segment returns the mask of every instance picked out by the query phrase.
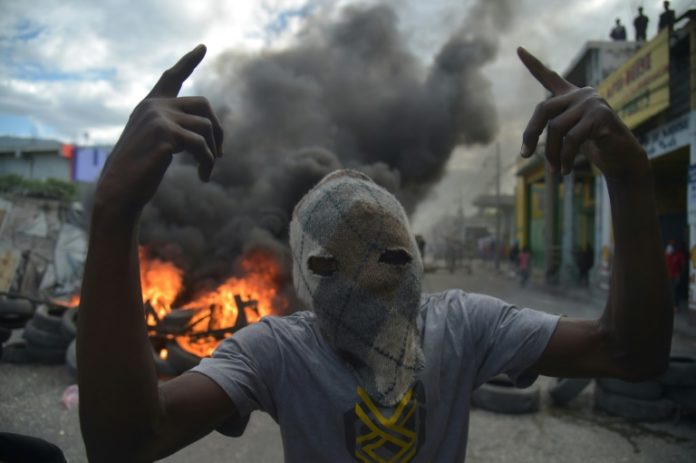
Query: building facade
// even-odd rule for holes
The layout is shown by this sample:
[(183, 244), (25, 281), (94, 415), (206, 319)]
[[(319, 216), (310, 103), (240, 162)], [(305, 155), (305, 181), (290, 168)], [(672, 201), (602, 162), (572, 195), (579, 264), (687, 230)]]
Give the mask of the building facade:
[[(590, 164), (582, 153), (576, 158), (574, 172), (564, 177), (560, 177), (549, 172), (544, 161), (544, 146), (540, 144), (534, 156), (528, 160), (521, 160), (518, 166), (516, 192), (516, 221), (517, 239), (522, 246), (528, 246), (532, 253), (532, 267), (535, 275), (550, 284), (572, 284), (580, 280), (579, 264), (582, 256), (589, 252), (594, 263), (599, 260), (600, 251), (596, 234), (597, 210), (595, 205), (597, 177), (598, 173)], [(573, 60), (563, 76), (578, 87), (590, 86), (596, 87), (640, 48), (641, 44), (632, 42), (616, 42), (594, 41), (586, 44)]]
[(54, 140), (30, 138), (8, 137), (0, 137), (0, 175), (17, 175), (26, 179), (35, 180), (45, 180), (50, 178), (68, 182), (93, 182), (97, 180), (112, 148), (111, 146), (78, 146)]
[[(650, 159), (655, 186), (659, 224), (664, 244), (670, 243), (688, 257), (683, 277), (678, 286), (678, 306), (689, 309), (690, 322), (696, 323), (696, 58), (696, 11), (692, 10), (678, 18), (673, 28), (663, 30), (649, 41), (642, 43), (621, 42), (617, 43), (591, 42), (586, 45), (563, 76), (577, 86), (594, 85), (640, 141)], [(532, 247), (532, 252), (542, 253), (533, 260), (549, 283), (570, 282), (576, 277), (572, 269), (577, 267), (577, 250), (589, 245), (593, 251), (594, 265), (590, 280), (594, 286), (607, 290), (611, 271), (614, 244), (609, 198), (605, 180), (597, 169), (590, 165), (582, 153), (576, 160), (574, 173), (561, 178), (551, 175), (544, 167), (543, 146), (532, 160), (522, 163), (518, 169), (517, 204), (518, 239)]]
[(27, 179), (38, 180), (44, 180), (51, 178), (66, 181), (72, 181), (72, 152), (71, 145), (67, 145), (55, 140), (38, 139), (11, 137), (0, 137), (0, 175), (17, 175)]
[[(688, 257), (677, 285), (677, 306), (689, 310), (690, 321), (696, 324), (696, 90), (695, 80), (696, 28), (695, 11), (690, 11), (678, 18), (673, 29), (665, 29), (648, 42), (616, 71), (601, 83), (598, 91), (609, 102), (640, 141), (650, 159), (654, 181), (659, 225), (665, 248), (668, 243)], [(613, 246), (612, 226), (608, 194), (603, 181), (597, 191), (602, 210), (597, 232), (601, 242), (601, 267), (603, 271), (600, 283), (604, 288), (608, 286)]]

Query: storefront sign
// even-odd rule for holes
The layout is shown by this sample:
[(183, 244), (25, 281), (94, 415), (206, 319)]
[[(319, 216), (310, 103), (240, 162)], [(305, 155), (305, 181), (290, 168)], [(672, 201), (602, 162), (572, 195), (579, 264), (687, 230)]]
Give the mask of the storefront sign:
[(649, 158), (654, 158), (670, 152), (676, 149), (689, 144), (689, 113), (681, 117), (648, 132), (641, 136), (640, 140)]
[(669, 81), (669, 28), (665, 28), (662, 32), (642, 47), (618, 69), (611, 74), (599, 85), (598, 90), (601, 96), (605, 98), (630, 129), (668, 107), (670, 102)]
[[(692, 72), (690, 72), (690, 77), (691, 109), (696, 111), (696, 72), (694, 72), (694, 68), (692, 67)], [(690, 49), (693, 52), (696, 48), (696, 21), (690, 20), (688, 24), (689, 31)]]
[(692, 225), (696, 225), (696, 164), (689, 165), (688, 180), (688, 196), (687, 200), (688, 216), (688, 223)]

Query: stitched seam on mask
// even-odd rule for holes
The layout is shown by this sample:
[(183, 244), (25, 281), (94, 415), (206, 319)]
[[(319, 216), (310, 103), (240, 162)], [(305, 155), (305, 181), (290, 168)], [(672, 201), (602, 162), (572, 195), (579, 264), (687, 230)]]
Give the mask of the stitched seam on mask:
[[(305, 223), (301, 223), (301, 231), (300, 256), (293, 256), (299, 263), (301, 279), (305, 286), (307, 291), (312, 299), (315, 296), (312, 292), (310, 287), (307, 281), (304, 270), (304, 263), (302, 257), (304, 253), (305, 236), (307, 235), (305, 228), (309, 226), (310, 221), (313, 219), (315, 210), (326, 201), (328, 201), (328, 197), (325, 196), (315, 203), (312, 208), (307, 214), (307, 219)], [(298, 222), (300, 221), (300, 217), (298, 217)], [(329, 189), (329, 193), (333, 190)], [(335, 190), (338, 187), (334, 187)]]
[[(404, 336), (404, 341), (401, 347), (401, 350), (398, 357), (398, 361), (396, 364), (396, 368), (393, 369), (391, 381), (388, 387), (385, 392), (376, 391), (382, 396), (380, 397), (385, 398), (395, 389), (397, 381), (397, 371), (400, 367), (405, 365), (402, 361), (404, 355), (407, 338), (408, 337)], [(383, 214), (390, 213), (382, 203), (376, 196), (372, 190), (366, 188), (367, 192), (372, 198), (375, 202), (380, 208)], [(384, 226), (380, 226), (379, 230), (382, 230)], [(382, 219), (382, 225), (383, 225), (385, 219)], [(399, 299), (397, 297), (397, 302)]]
[[(355, 287), (355, 282), (360, 274), (361, 275), (368, 260), (370, 255), (370, 251), (380, 248), (373, 243), (379, 239), (369, 240), (362, 236), (352, 224), (345, 216), (338, 202), (329, 194), (330, 199), (341, 218), (351, 231), (356, 234), (361, 241), (367, 245), (367, 251), (355, 272), (352, 276), (352, 286), (348, 289), (348, 293), (343, 300), (343, 305), (339, 308), (338, 319), (339, 322), (334, 329), (334, 342), (338, 342), (339, 329), (343, 324), (343, 315), (351, 300)], [(372, 193), (363, 183), (358, 183), (359, 187), (367, 192), (384, 211), (383, 207), (375, 197), (370, 193)], [(378, 229), (380, 230), (380, 237), (383, 233), (384, 215), (381, 215), (380, 225)], [(352, 191), (358, 188), (348, 185)]]
[[(336, 334), (340, 328), (344, 328), (359, 341), (372, 350), (399, 366), (412, 371), (417, 371), (416, 365), (407, 365), (402, 362), (388, 353), (383, 351), (372, 344), (374, 340), (369, 341), (348, 325), (343, 320), (343, 314), (352, 294), (354, 288), (350, 288), (349, 292), (340, 311), (340, 315), (335, 315), (327, 311), (327, 315), (331, 316), (337, 324), (334, 334), (334, 340), (338, 339)], [(344, 216), (333, 197), (331, 197), (332, 203), (343, 220), (358, 237), (368, 244), (368, 247), (372, 249), (379, 249), (379, 246), (373, 244), (369, 241), (363, 238), (361, 234), (357, 232), (350, 222)], [(388, 211), (382, 204), (380, 200), (376, 198), (370, 189), (361, 184), (358, 184), (372, 197), (383, 212), (387, 213)], [(361, 272), (369, 257), (369, 252), (356, 272), (356, 274)], [(394, 388), (396, 385), (396, 377), (394, 377)], [(382, 224), (384, 224), (384, 216), (382, 216)], [(401, 354), (403, 357), (403, 350), (405, 350), (405, 340), (404, 347)], [(354, 275), (353, 280), (356, 280)]]
[[(397, 378), (397, 373), (398, 372), (394, 371), (391, 382), (387, 390), (383, 395), (385, 396), (393, 391), (396, 386)], [(403, 358), (406, 349), (406, 345), (408, 341), (408, 337), (404, 336), (403, 344), (402, 344), (400, 353), (398, 358)], [(413, 283), (416, 278), (414, 273), (410, 272), (411, 277), (411, 281), (407, 282), (408, 283), (402, 287), (405, 288), (401, 291), (405, 291), (405, 289), (408, 285)], [(415, 327), (415, 323), (409, 323), (409, 329), (411, 330)]]
[[(332, 316), (338, 323), (334, 335), (336, 341), (339, 327), (344, 327), (360, 341), (368, 347), (391, 361), (398, 366), (405, 368), (412, 371), (418, 371), (415, 364), (411, 366), (404, 364), (401, 360), (405, 351), (406, 341), (405, 337), (399, 358), (397, 359), (373, 345), (374, 339), (369, 342), (355, 332), (347, 325), (343, 322), (342, 317), (345, 310), (352, 295), (352, 287), (350, 293), (344, 301), (345, 301), (338, 317)], [(361, 234), (357, 232), (350, 222), (345, 218), (332, 196), (332, 202), (345, 222), (356, 235), (368, 245), (369, 250), (378, 249), (380, 248), (372, 242), (363, 238)], [(374, 194), (372, 190), (359, 183), (358, 185), (370, 196), (385, 214), (391, 213)], [(394, 372), (391, 385), (387, 393), (391, 392), (396, 387), (396, 372)], [(369, 251), (356, 273), (360, 273), (369, 257)], [(381, 223), (383, 226), (384, 220), (384, 214), (381, 217)], [(378, 228), (382, 230), (382, 225)], [(355, 275), (352, 280), (355, 281)]]

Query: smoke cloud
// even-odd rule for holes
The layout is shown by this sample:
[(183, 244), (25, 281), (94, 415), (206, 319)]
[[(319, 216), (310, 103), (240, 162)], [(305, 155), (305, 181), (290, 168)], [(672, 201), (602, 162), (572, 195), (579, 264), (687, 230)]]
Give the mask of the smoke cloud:
[(209, 98), (225, 130), (225, 156), (217, 162), (210, 184), (200, 184), (191, 161), (184, 155), (171, 167), (152, 203), (145, 210), (141, 228), (141, 239), (156, 256), (174, 261), (186, 271), (186, 285), (194, 291), (213, 284), (234, 273), (233, 263), (241, 254), (258, 247), (273, 253), (285, 270), (285, 283), (290, 282), (287, 227), (295, 202), (323, 176), (336, 168), (349, 167), (365, 172), (399, 198), (409, 213), (441, 175), (456, 145), (487, 144), (497, 132), (497, 119), (487, 80), (480, 69), (496, 57), (498, 42), (496, 34), (508, 27), (512, 13), (509, 0), (489, 1), (481, 0), (473, 5), (463, 27), (450, 37), (429, 65), (424, 65), (408, 50), (398, 29), (396, 13), (386, 5), (345, 9), (335, 21), (321, 15), (307, 21), (294, 46), (286, 49), (247, 56), (231, 51), (221, 56), (215, 64), (215, 72), (198, 90)]

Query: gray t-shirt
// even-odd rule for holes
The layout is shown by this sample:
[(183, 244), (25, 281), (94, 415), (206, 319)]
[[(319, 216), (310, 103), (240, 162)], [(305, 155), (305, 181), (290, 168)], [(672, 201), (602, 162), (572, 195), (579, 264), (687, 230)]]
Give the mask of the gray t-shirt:
[(285, 457), (287, 462), (336, 462), (388, 460), (414, 462), (447, 462), (464, 461), (467, 441), (471, 391), (498, 373), (506, 373), (520, 388), (531, 384), (537, 376), (528, 370), (545, 350), (559, 317), (529, 309), (519, 309), (493, 297), (452, 290), (423, 296), (419, 320), (426, 362), (416, 384), (397, 406), (386, 409), (375, 405), (358, 384), (352, 372), (327, 345), (318, 331), (314, 314), (306, 311), (283, 317), (266, 317), (260, 322), (245, 328), (221, 343), (211, 358), (205, 359), (193, 371), (206, 375), (220, 385), (233, 401), (242, 418), (218, 429), (228, 435), (241, 435), (252, 410), (264, 410), (280, 425)]

